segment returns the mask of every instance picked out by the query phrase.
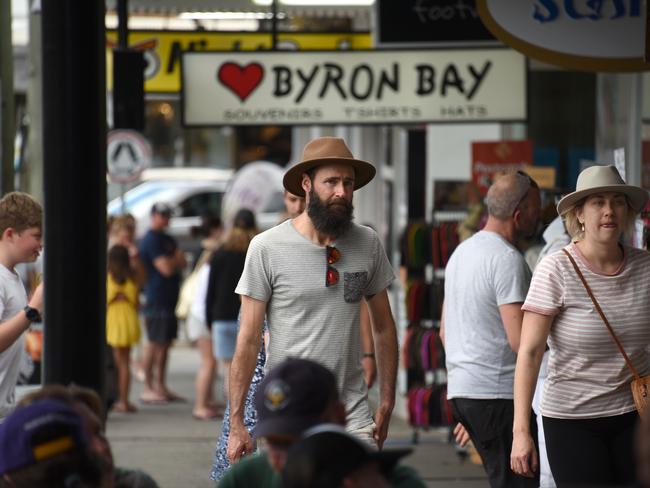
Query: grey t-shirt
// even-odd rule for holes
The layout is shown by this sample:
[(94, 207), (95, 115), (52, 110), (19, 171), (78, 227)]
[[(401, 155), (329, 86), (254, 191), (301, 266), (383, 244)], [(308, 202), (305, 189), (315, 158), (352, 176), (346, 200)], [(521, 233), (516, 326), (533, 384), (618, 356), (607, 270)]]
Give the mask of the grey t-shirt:
[(467, 398), (480, 399), (513, 398), (513, 386), (516, 355), (509, 345), (498, 307), (507, 304), (524, 302), (530, 284), (531, 272), (520, 252), (498, 234), (482, 230), (459, 245), (450, 258), (445, 274), (445, 303), (444, 312), (446, 360), (448, 379), (448, 398)]
[(374, 295), (384, 290), (394, 280), (394, 274), (378, 236), (372, 229), (354, 224), (334, 245), (341, 253), (341, 259), (332, 265), (339, 273), (339, 283), (329, 287), (325, 286), (327, 264), (326, 249), (313, 243), (300, 234), (289, 220), (255, 237), (250, 245), (243, 272), (235, 293), (266, 302), (270, 337), (266, 370), (270, 369), (287, 357), (308, 358), (319, 362), (334, 372), (338, 382), (338, 388), (347, 409), (348, 428), (352, 430), (370, 425), (371, 419), (367, 403), (367, 393), (360, 361), (361, 352), (359, 322), (361, 297)]

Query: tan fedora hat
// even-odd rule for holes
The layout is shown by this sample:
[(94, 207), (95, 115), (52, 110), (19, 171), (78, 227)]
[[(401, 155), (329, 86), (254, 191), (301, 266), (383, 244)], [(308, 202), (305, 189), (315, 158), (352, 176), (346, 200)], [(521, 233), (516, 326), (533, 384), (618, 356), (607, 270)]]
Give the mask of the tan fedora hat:
[(351, 166), (355, 172), (355, 190), (364, 186), (374, 178), (376, 170), (372, 164), (363, 160), (355, 159), (343, 139), (334, 137), (319, 137), (309, 142), (304, 148), (302, 160), (287, 170), (282, 181), (286, 190), (296, 195), (305, 197), (305, 193), (301, 185), (303, 173), (322, 165), (331, 164), (345, 164)]
[(638, 212), (643, 209), (648, 199), (648, 192), (642, 188), (626, 184), (615, 167), (611, 165), (607, 166), (602, 166), (598, 165), (587, 168), (580, 173), (577, 180), (576, 191), (567, 195), (560, 200), (557, 206), (558, 215), (564, 215), (581, 200), (596, 193), (611, 192), (621, 193), (626, 195), (631, 206)]

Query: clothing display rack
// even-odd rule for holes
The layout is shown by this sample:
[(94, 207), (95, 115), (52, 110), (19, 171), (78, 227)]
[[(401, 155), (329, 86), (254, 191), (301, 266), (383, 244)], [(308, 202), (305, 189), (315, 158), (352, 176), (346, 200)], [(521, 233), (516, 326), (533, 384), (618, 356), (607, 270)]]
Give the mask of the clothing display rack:
[(412, 439), (413, 443), (418, 443), (420, 430), (427, 430), (431, 428), (451, 426), (453, 421), (451, 410), (447, 399), (445, 357), (439, 331), (444, 293), (444, 269), (452, 253), (459, 243), (458, 232), (458, 224), (465, 216), (467, 212), (434, 212), (434, 219), (433, 223), (413, 222), (407, 227), (402, 245), (402, 265), (407, 267), (408, 279), (405, 292), (407, 327), (401, 350), (401, 361), (406, 374), (408, 422), (413, 429)]

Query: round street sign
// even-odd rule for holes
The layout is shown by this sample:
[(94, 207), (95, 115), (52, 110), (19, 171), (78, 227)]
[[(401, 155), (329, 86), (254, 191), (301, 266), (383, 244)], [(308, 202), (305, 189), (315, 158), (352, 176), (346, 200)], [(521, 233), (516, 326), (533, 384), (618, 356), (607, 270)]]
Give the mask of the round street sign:
[(114, 182), (123, 184), (132, 182), (137, 180), (144, 169), (150, 165), (151, 159), (151, 149), (149, 144), (141, 134), (133, 130), (117, 129), (109, 132), (107, 146), (107, 168), (110, 179)]

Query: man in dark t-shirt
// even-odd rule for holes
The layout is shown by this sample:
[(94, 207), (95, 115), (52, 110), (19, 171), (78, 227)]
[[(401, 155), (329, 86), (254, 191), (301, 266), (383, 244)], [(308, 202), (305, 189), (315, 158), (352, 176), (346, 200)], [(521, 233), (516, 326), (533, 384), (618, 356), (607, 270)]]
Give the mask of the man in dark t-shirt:
[(144, 351), (145, 387), (141, 396), (141, 401), (147, 403), (163, 403), (181, 399), (166, 387), (166, 366), (169, 347), (177, 335), (178, 324), (175, 314), (175, 309), (179, 293), (182, 269), (186, 266), (186, 260), (174, 239), (165, 232), (171, 216), (171, 208), (165, 203), (155, 203), (151, 211), (151, 226), (141, 242), (140, 253), (147, 275), (144, 290), (146, 300), (143, 312), (145, 319), (148, 341)]
[[(288, 358), (274, 367), (260, 384), (255, 397), (255, 406), (258, 417), (253, 434), (257, 440), (264, 439), (264, 449), (261, 453), (248, 455), (229, 467), (218, 482), (218, 488), (279, 488), (283, 486), (282, 474), (286, 467), (291, 447), (304, 441), (304, 436), (314, 432), (319, 427), (330, 431), (337, 426), (342, 429), (346, 422), (346, 410), (338, 392), (336, 379), (333, 373), (320, 363), (308, 359)], [(397, 464), (397, 460), (412, 450), (385, 450), (394, 462), (384, 466), (388, 485), (400, 488), (425, 488), (425, 483), (413, 468)], [(325, 456), (331, 459), (320, 459), (324, 468), (332, 472), (337, 470), (341, 480), (369, 459), (357, 459), (358, 464), (353, 467), (349, 462), (346, 466), (333, 456)], [(343, 452), (343, 459), (356, 457), (370, 458), (373, 451), (358, 440), (348, 442), (357, 448)], [(298, 486), (311, 486), (316, 484), (302, 480)], [(344, 486), (333, 482), (316, 486)], [(375, 483), (363, 486), (380, 486)], [(330, 469), (337, 464), (336, 470)]]

